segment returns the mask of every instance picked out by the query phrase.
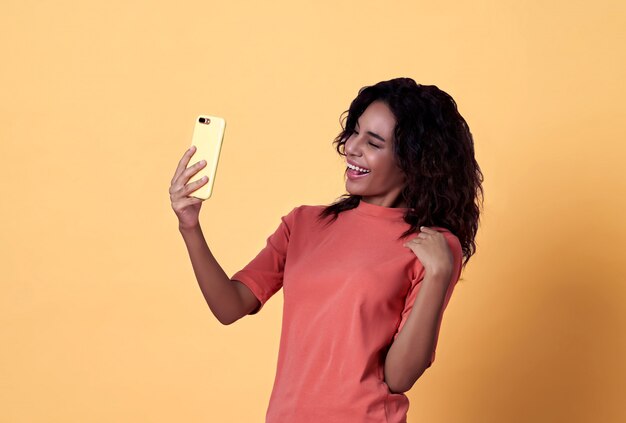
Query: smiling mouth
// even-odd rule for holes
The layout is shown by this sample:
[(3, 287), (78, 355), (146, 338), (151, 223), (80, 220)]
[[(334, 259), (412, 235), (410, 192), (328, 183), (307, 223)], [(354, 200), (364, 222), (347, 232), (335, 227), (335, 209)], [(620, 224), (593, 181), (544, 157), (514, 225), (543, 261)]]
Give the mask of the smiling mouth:
[(366, 174), (371, 172), (371, 170), (369, 169), (362, 168), (358, 166), (353, 165), (349, 163), (347, 165), (347, 169), (350, 170), (351, 170), (360, 174)]
[(359, 178), (364, 177), (370, 174), (371, 170), (370, 172), (361, 172), (348, 167), (347, 170), (347, 174), (349, 178)]

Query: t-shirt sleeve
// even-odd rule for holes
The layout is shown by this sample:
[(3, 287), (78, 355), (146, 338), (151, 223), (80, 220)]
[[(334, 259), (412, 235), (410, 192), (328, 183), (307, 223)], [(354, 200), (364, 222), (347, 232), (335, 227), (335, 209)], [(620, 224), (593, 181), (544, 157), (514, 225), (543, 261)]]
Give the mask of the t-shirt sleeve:
[[(462, 265), (462, 248), (457, 237), (448, 231), (444, 231), (443, 233), (451, 250), (453, 257), (453, 269), (451, 281), (446, 292), (443, 305), (438, 320), (433, 349), (429, 366), (435, 361), (435, 353), (438, 341), (443, 315), (446, 308), (449, 302), (455, 286), (460, 276)], [(417, 261), (419, 268), (415, 276), (411, 281), (411, 287), (405, 301), (405, 305), (401, 317), (401, 321), (393, 339), (395, 341), (407, 320), (420, 289), (422, 281), (425, 275), (425, 268)]]
[(258, 313), (264, 305), (283, 285), (283, 276), (290, 236), (293, 226), (296, 208), (286, 215), (281, 217), (281, 222), (276, 230), (267, 238), (265, 247), (242, 269), (236, 272), (230, 279), (239, 281), (248, 287), (261, 303), (259, 307), (248, 314), (254, 314)]

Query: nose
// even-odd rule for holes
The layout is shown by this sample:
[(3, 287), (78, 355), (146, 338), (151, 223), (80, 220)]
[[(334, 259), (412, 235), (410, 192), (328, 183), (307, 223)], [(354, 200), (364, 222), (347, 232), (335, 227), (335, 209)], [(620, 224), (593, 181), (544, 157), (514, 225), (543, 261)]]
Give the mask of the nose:
[(359, 139), (359, 135), (355, 134), (354, 134), (346, 140), (344, 147), (347, 156), (360, 156), (361, 148), (361, 144)]

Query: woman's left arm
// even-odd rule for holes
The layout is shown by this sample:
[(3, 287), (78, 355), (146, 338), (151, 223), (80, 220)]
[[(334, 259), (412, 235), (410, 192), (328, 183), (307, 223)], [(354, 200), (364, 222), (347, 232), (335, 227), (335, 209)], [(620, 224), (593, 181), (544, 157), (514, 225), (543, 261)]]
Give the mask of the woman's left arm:
[(453, 272), (453, 258), (452, 253), (443, 234), (427, 227), (422, 227), (419, 236), (403, 245), (415, 253), (424, 267), (425, 273), (411, 311), (402, 329), (391, 346), (386, 357), (384, 367), (385, 380), (391, 392), (398, 393), (408, 391), (430, 365), (441, 312)]

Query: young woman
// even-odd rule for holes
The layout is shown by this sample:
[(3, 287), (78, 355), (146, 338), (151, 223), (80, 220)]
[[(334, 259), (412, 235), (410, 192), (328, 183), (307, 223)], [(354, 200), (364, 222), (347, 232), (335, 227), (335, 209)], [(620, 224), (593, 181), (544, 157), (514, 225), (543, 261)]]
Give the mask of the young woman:
[(185, 152), (171, 181), (170, 198), (201, 289), (212, 312), (224, 324), (229, 324), (246, 315), (257, 313), (274, 293), (283, 287), (284, 309), (277, 370), (265, 422), (272, 422), (405, 423), (409, 404), (405, 394), (434, 360), (442, 317), (463, 268), (475, 251), (474, 239), (478, 228), (483, 176), (475, 159), (472, 135), (454, 100), (435, 86), (421, 85), (408, 78), (398, 78), (362, 88), (348, 109), (343, 130), (334, 141), (338, 153), (347, 160), (347, 193), (331, 205), (300, 205), (284, 216), (275, 232), (268, 237), (266, 246), (245, 267), (229, 278), (211, 254), (197, 221), (201, 202), (188, 194), (206, 182), (186, 183), (204, 164), (198, 163), (186, 169), (194, 150)]

